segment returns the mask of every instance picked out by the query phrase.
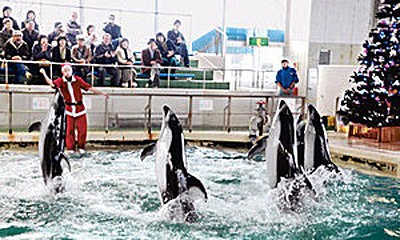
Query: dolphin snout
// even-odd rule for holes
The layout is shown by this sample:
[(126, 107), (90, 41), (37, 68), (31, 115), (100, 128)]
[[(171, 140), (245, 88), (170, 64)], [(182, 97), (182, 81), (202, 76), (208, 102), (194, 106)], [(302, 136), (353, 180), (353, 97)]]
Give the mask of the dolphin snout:
[(162, 109), (164, 112), (164, 116), (168, 116), (167, 115), (170, 110), (170, 107), (168, 105), (164, 105), (163, 104)]
[(311, 119), (320, 119), (319, 113), (318, 112), (313, 105), (309, 104), (311, 105), (308, 105), (308, 110), (310, 118)]

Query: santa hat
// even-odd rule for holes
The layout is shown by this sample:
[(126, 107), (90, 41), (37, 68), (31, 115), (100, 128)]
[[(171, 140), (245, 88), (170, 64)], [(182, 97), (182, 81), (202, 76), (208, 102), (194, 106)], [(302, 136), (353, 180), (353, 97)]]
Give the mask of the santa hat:
[(72, 71), (72, 65), (68, 63), (64, 63), (66, 64), (62, 64), (61, 67), (62, 71), (63, 71), (67, 68), (71, 69)]

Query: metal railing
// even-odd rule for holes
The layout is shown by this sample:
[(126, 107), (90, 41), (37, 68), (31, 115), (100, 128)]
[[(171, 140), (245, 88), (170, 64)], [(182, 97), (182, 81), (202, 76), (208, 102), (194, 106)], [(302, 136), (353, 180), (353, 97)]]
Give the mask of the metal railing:
[[(234, 99), (265, 99), (267, 105), (272, 106), (268, 114), (272, 117), (275, 110), (274, 105), (276, 105), (278, 98), (291, 99), (295, 99), (298, 111), (293, 114), (303, 114), (305, 106), (305, 98), (294, 96), (278, 96), (273, 92), (245, 92), (225, 91), (219, 90), (215, 91), (191, 90), (176, 90), (174, 91), (162, 89), (145, 89), (132, 91), (125, 89), (121, 89), (117, 92), (110, 89), (104, 89), (110, 94), (110, 99), (105, 98), (104, 103), (104, 111), (97, 112), (104, 115), (104, 129), (105, 133), (109, 133), (109, 122), (111, 115), (120, 112), (124, 113), (121, 108), (113, 112), (110, 110), (109, 101), (115, 97), (124, 97), (123, 101), (128, 101), (135, 103), (134, 98), (146, 98), (148, 103), (144, 106), (131, 106), (136, 109), (135, 113), (144, 116), (144, 126), (149, 139), (152, 139), (154, 114), (153, 113), (155, 105), (153, 100), (156, 96), (160, 98), (171, 97), (183, 98), (187, 103), (187, 112), (178, 114), (183, 118), (187, 118), (187, 131), (193, 132), (193, 118), (204, 113), (194, 112), (194, 99), (198, 98), (201, 99), (205, 98), (218, 99), (226, 99), (226, 105), (224, 106), (222, 115), (223, 121), (223, 125), (218, 127), (223, 131), (228, 132), (232, 132), (232, 120), (238, 116), (251, 118), (251, 112), (232, 112)], [(41, 95), (50, 96), (55, 91), (50, 88), (47, 90), (39, 89), (39, 87), (29, 87), (23, 88), (14, 87), (8, 88), (0, 89), (0, 95), (7, 96), (8, 102), (3, 104), (8, 104), (8, 109), (0, 112), (8, 115), (8, 130), (9, 134), (13, 134), (13, 115), (23, 111), (15, 109), (13, 99), (15, 95), (21, 94), (26, 95)], [(38, 113), (38, 111), (26, 111), (22, 113)], [(86, 93), (86, 95), (94, 95), (91, 93)], [(45, 110), (41, 112), (45, 115)], [(244, 123), (246, 127), (248, 123)], [(214, 113), (219, 116), (219, 113)]]
[[(211, 68), (194, 68), (180, 67), (160, 66), (159, 69), (164, 70), (167, 74), (167, 87), (171, 88), (171, 76), (173, 71), (180, 71), (193, 74), (197, 73), (201, 73), (201, 79), (196, 79), (193, 81), (202, 81), (202, 89), (207, 89), (207, 82), (222, 83), (230, 83), (230, 90), (250, 89), (267, 90), (276, 90), (273, 77), (274, 77), (274, 73), (270, 70), (266, 70), (247, 68)], [(90, 81), (93, 86), (95, 86), (96, 73), (98, 68), (106, 68), (125, 69), (130, 66), (133, 69), (141, 70), (151, 68), (151, 67), (139, 65), (127, 65), (99, 64), (91, 64), (69, 63), (74, 67), (86, 67), (90, 69)], [(45, 62), (39, 61), (28, 61), (4, 60), (0, 60), (0, 61), (4, 67), (4, 79), (6, 85), (11, 84), (9, 70), (11, 64), (39, 65), (38, 66), (45, 64), (49, 65), (50, 69), (50, 78), (53, 78), (54, 66), (59, 66), (66, 63)], [(214, 79), (214, 73), (223, 73), (223, 79), (219, 80), (207, 79), (207, 73), (212, 72)], [(188, 81), (192, 81), (191, 77), (186, 77)], [(252, 78), (255, 74), (256, 79)]]

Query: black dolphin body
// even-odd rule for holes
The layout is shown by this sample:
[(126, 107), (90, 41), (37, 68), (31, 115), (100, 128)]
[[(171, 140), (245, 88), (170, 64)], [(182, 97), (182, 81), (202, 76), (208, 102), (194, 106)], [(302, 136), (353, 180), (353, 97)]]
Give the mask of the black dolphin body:
[(66, 129), (66, 120), (64, 100), (60, 92), (56, 91), (53, 97), (47, 118), (40, 123), (37, 122), (32, 124), (29, 129), (31, 131), (40, 127), (39, 154), (40, 154), (41, 166), (43, 178), (46, 185), (52, 180), (57, 179), (58, 182), (53, 185), (56, 192), (60, 192), (64, 190), (62, 179), (63, 169), (60, 162), (64, 159), (67, 163), (70, 171), (71, 169), (70, 164), (67, 158), (64, 154)]
[(200, 190), (197, 192), (201, 193), (205, 201), (207, 198), (207, 192), (200, 180), (188, 173), (185, 152), (183, 130), (179, 120), (175, 113), (166, 105), (162, 106), (163, 116), (163, 122), (159, 138), (156, 144), (152, 144), (143, 150), (141, 156), (142, 160), (153, 153), (156, 152), (156, 174), (160, 195), (160, 199), (163, 205), (168, 203), (173, 200), (180, 198), (180, 203), (184, 214), (185, 214), (185, 221), (191, 222), (196, 221), (195, 209), (191, 198), (181, 198), (183, 195), (187, 195), (193, 190)]
[(322, 119), (319, 113), (313, 105), (308, 105), (308, 115), (309, 115), (307, 124), (305, 128), (304, 135), (304, 167), (306, 171), (315, 170), (321, 166), (325, 166), (328, 170), (339, 172), (338, 167), (332, 162), (329, 147), (327, 135), (325, 128), (322, 122)]

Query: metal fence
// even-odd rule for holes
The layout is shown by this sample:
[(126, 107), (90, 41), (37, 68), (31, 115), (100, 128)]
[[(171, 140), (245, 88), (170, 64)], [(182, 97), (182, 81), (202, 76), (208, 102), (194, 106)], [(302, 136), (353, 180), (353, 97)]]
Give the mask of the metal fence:
[[(212, 126), (216, 130), (231, 132), (234, 127), (248, 128), (248, 121), (254, 112), (257, 100), (264, 99), (267, 103), (267, 112), (270, 116), (274, 114), (278, 98), (290, 99), (295, 102), (294, 114), (300, 114), (304, 112), (305, 97), (291, 96), (276, 96), (273, 91), (251, 92), (227, 91), (215, 90), (211, 91), (201, 90), (143, 89), (130, 90), (126, 89), (103, 88), (110, 95), (110, 99), (97, 99), (92, 103), (93, 107), (88, 110), (88, 115), (94, 125), (108, 133), (112, 126), (111, 121), (115, 121), (119, 114), (126, 121), (139, 121), (138, 127), (144, 129), (147, 134), (151, 135), (155, 126), (159, 125), (162, 114), (160, 109), (162, 104), (167, 103), (176, 111), (186, 129), (190, 132)], [(46, 117), (47, 109), (35, 110), (30, 107), (33, 101), (33, 96), (41, 96), (50, 98), (54, 91), (50, 88), (25, 86), (20, 87), (11, 84), (8, 88), (0, 86), (0, 97), (1, 101), (0, 114), (4, 118), (0, 125), (8, 128), (8, 132), (12, 135), (14, 127), (21, 127), (21, 119), (25, 119), (32, 115), (40, 119)], [(203, 99), (210, 99), (215, 102), (214, 107), (206, 111), (201, 110), (200, 104)], [(102, 97), (87, 93), (85, 98)]]

